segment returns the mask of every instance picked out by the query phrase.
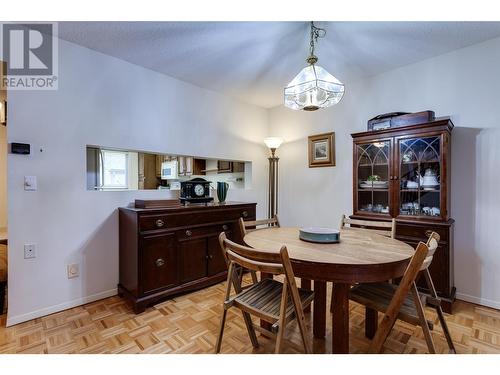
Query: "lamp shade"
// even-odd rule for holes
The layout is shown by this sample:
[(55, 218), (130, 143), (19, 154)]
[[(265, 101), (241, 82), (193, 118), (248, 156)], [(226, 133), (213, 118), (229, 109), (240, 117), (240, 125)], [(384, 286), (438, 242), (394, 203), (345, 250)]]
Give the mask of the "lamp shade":
[(264, 142), (269, 149), (275, 149), (279, 148), (282, 143), (283, 143), (283, 139), (279, 137), (268, 137), (264, 139)]
[(296, 110), (300, 110), (313, 111), (322, 108), (328, 107), (337, 104), (342, 98), (344, 94), (344, 84), (320, 66), (315, 64), (311, 64), (299, 72), (284, 90), (284, 103), (286, 107)]

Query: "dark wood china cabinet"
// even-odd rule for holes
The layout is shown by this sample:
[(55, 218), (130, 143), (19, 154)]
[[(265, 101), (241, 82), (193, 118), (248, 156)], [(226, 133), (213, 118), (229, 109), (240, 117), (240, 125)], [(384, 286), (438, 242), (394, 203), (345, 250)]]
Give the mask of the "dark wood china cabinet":
[(449, 118), (442, 118), (428, 123), (352, 134), (353, 142), (353, 218), (377, 220), (390, 220), (396, 218), (396, 238), (414, 246), (420, 241), (426, 241), (431, 230), (437, 232), (441, 238), (440, 245), (433, 259), (430, 269), (438, 294), (442, 297), (444, 310), (451, 313), (455, 292), (453, 277), (453, 220), (450, 216), (450, 158), (451, 132), (454, 126)]

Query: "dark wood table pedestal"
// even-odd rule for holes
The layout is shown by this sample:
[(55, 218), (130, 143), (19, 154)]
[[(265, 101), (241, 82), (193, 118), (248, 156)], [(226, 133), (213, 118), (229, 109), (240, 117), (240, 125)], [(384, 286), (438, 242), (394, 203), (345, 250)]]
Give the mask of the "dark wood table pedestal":
[(313, 316), (313, 333), (315, 338), (323, 339), (326, 334), (326, 282), (322, 281), (314, 281), (314, 291)]
[(339, 354), (349, 354), (349, 299), (350, 285), (343, 283), (334, 283), (332, 291), (333, 296), (332, 317), (332, 353)]

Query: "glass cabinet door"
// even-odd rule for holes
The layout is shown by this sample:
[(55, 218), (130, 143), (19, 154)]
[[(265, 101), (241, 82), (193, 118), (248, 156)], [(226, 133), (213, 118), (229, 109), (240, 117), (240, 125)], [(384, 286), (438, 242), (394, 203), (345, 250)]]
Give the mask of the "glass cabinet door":
[(373, 214), (390, 215), (390, 194), (389, 194), (390, 180), (391, 140), (383, 140), (375, 142), (356, 144), (357, 168), (355, 172), (357, 177), (357, 181), (355, 189), (357, 189), (357, 211)]
[(441, 177), (441, 136), (426, 137), (399, 139), (397, 149), (399, 153), (399, 197), (399, 216), (410, 216), (441, 217), (441, 191), (440, 187)]

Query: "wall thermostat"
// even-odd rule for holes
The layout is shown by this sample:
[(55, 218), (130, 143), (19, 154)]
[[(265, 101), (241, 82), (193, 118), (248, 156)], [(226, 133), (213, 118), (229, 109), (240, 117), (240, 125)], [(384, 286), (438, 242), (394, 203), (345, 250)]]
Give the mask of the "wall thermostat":
[(11, 153), (14, 154), (21, 154), (26, 155), (30, 154), (30, 144), (18, 143), (11, 143)]

